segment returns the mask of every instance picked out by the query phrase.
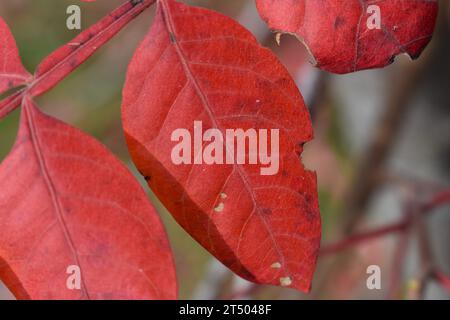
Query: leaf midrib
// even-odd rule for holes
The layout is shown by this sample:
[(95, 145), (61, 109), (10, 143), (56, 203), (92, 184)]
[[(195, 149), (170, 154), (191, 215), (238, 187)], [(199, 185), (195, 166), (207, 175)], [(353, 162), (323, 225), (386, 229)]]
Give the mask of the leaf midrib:
[[(59, 224), (77, 265), (81, 268), (80, 260), (72, 238), (69, 231), (65, 220), (63, 216), (61, 205), (57, 195), (56, 189), (50, 176), (46, 162), (42, 152), (41, 143), (34, 120), (34, 112), (32, 102), (25, 97), (23, 104), (23, 110), (25, 113), (31, 137), (31, 142), (37, 158), (40, 171), (43, 177), (52, 202), (52, 204), (57, 216)], [(82, 290), (88, 299), (91, 300), (85, 283), (83, 277), (81, 277)]]

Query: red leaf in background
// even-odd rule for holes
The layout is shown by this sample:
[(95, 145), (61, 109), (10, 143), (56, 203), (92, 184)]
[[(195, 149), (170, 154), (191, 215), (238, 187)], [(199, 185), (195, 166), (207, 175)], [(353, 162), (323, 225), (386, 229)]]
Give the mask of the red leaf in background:
[(28, 82), (31, 78), (31, 76), (23, 66), (19, 56), (18, 50), (14, 38), (4, 20), (0, 16), (0, 94), (8, 90)]
[[(182, 226), (209, 251), (240, 276), (258, 283), (288, 286), (305, 291), (309, 291), (319, 248), (321, 232), (315, 174), (305, 170), (299, 158), (306, 142), (312, 139), (312, 128), (309, 115), (299, 92), (286, 70), (269, 50), (262, 48), (248, 31), (231, 19), (214, 12), (169, 1), (159, 1), (156, 17), (153, 26), (131, 61), (123, 94), (122, 117), (129, 148), (134, 161), (154, 192)], [(181, 128), (188, 129), (192, 135), (195, 120), (202, 121), (204, 130), (217, 127), (224, 134), (225, 129), (280, 129), (280, 171), (274, 176), (261, 176), (257, 165), (175, 165), (171, 158), (171, 151), (175, 144), (171, 140), (172, 131)]]
[[(19, 134), (13, 150), (0, 166), (0, 277), (18, 299), (176, 299), (176, 281), (171, 251), (161, 222), (142, 189), (130, 172), (101, 145), (90, 136), (42, 113), (28, 100), (24, 106)], [(81, 268), (81, 290), (69, 290), (66, 285), (69, 275), (66, 271), (72, 264)]]
[[(318, 67), (325, 70), (336, 73), (347, 73), (365, 69), (383, 67), (393, 62), (396, 55), (406, 53), (413, 58), (417, 58), (431, 39), (435, 25), (438, 11), (438, 0), (392, 0), (388, 1), (370, 0), (327, 0), (317, 1), (295, 0), (256, 0), (259, 12), (270, 28), (279, 32), (295, 34), (309, 49)], [(367, 21), (373, 16), (370, 5), (377, 5), (380, 9), (381, 29), (369, 29)]]

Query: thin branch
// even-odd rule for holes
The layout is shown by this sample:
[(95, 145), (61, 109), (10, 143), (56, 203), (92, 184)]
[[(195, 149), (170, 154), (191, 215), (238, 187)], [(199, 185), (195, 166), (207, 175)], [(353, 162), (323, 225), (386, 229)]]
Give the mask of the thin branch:
[(436, 271), (433, 271), (432, 276), (443, 288), (449, 292), (450, 292), (450, 277), (442, 272), (438, 270), (434, 270)]
[(405, 230), (401, 235), (394, 253), (393, 256), (391, 275), (387, 297), (390, 299), (394, 299), (398, 298), (398, 294), (401, 288), (402, 281), (402, 277), (404, 265), (406, 259), (406, 255), (408, 247), (408, 243), (410, 238), (410, 234), (409, 230)]
[(155, 3), (157, 0), (130, 0), (119, 7), (92, 26), (84, 31), (68, 43), (58, 49), (48, 56), (38, 67), (33, 78), (27, 87), (0, 101), (0, 119), (4, 117), (20, 105), (23, 98), (26, 95), (33, 97), (43, 94), (52, 88), (83, 63), (131, 21), (146, 9)]
[(344, 250), (362, 243), (382, 237), (386, 235), (397, 233), (403, 231), (407, 229), (409, 225), (409, 221), (405, 220), (400, 221), (391, 225), (372, 230), (357, 234), (352, 235), (348, 237), (343, 240), (333, 244), (325, 246), (321, 249), (320, 255), (322, 256), (337, 253)]
[[(407, 229), (400, 235), (393, 257), (392, 265), (391, 266), (390, 281), (388, 289), (387, 298), (391, 300), (400, 298), (402, 282), (403, 271), (410, 237), (411, 237), (411, 230)], [(404, 218), (408, 221), (414, 218), (415, 213), (418, 209), (418, 205), (414, 198), (414, 194), (410, 192), (407, 196), (405, 200), (404, 199), (406, 209)], [(415, 191), (418, 190), (414, 187)]]

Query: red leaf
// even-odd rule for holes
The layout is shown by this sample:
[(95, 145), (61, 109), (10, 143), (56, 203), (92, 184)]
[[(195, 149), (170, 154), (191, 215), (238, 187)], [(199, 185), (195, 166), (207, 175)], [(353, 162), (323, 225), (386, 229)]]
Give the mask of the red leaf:
[[(151, 30), (135, 54), (130, 65), (123, 94), (123, 123), (130, 151), (137, 166), (159, 198), (181, 225), (200, 243), (227, 266), (244, 278), (259, 283), (288, 286), (306, 291), (310, 288), (320, 241), (320, 223), (315, 174), (304, 169), (299, 158), (304, 144), (312, 138), (312, 127), (308, 112), (297, 88), (286, 70), (269, 50), (261, 47), (250, 33), (231, 19), (214, 12), (169, 1), (159, 1), (156, 17)], [(260, 166), (246, 164), (230, 165), (175, 165), (171, 159), (171, 150), (176, 144), (170, 141), (174, 130), (184, 128), (192, 133), (195, 120), (202, 121), (204, 130), (215, 128), (224, 133), (226, 129), (280, 129), (280, 167), (276, 176), (260, 175)]]
[(31, 75), (26, 71), (21, 62), (15, 40), (4, 20), (0, 16), (0, 94), (8, 90), (26, 83), (31, 79)]
[[(394, 57), (402, 53), (406, 53), (414, 59), (418, 58), (431, 39), (435, 25), (438, 11), (438, 0), (392, 0), (388, 1), (368, 0), (327, 0), (317, 1), (295, 0), (256, 0), (259, 12), (270, 28), (279, 32), (295, 34), (306, 45), (313, 56), (318, 67), (325, 70), (336, 73), (347, 73), (365, 69), (384, 67), (394, 61)], [(374, 27), (374, 9), (373, 4), (380, 9), (379, 29)]]
[[(161, 221), (148, 201), (144, 192), (130, 172), (101, 145), (89, 136), (63, 123), (41, 113), (30, 101), (25, 101), (19, 134), (13, 150), (0, 167), (0, 277), (18, 299), (176, 299), (176, 282), (171, 252)], [(69, 290), (66, 284), (69, 276), (66, 271), (70, 265), (79, 266), (81, 270), (81, 290)]]

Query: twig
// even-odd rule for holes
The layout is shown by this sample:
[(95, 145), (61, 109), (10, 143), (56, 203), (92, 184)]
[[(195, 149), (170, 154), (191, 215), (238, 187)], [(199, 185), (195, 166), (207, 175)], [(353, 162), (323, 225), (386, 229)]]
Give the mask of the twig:
[[(403, 272), (408, 246), (408, 242), (410, 238), (411, 233), (409, 228), (401, 234), (394, 252), (390, 276), (390, 282), (388, 290), (387, 297), (389, 300), (398, 299), (400, 298)], [(405, 207), (405, 219), (409, 221), (413, 220), (415, 216), (417, 210), (420, 209), (415, 199), (415, 195), (421, 190), (421, 185), (419, 188), (419, 185), (414, 183), (410, 186), (412, 190), (406, 194), (406, 199), (404, 199)]]
[(41, 95), (52, 88), (63, 79), (83, 63), (131, 21), (157, 1), (155, 0), (144, 0), (137, 2), (132, 0), (125, 3), (95, 24), (81, 33), (71, 41), (56, 50), (40, 63), (32, 80), (25, 88), (0, 101), (0, 119), (4, 117), (20, 105), (23, 98), (27, 95), (33, 97)]
[(391, 234), (400, 232), (406, 230), (409, 226), (409, 221), (405, 219), (401, 221), (393, 224), (369, 231), (352, 235), (336, 243), (330, 245), (324, 246), (321, 250), (320, 255), (323, 256), (332, 254), (337, 253), (344, 250), (362, 243), (379, 238), (383, 236)]

